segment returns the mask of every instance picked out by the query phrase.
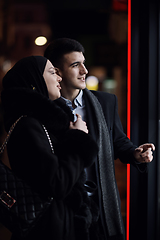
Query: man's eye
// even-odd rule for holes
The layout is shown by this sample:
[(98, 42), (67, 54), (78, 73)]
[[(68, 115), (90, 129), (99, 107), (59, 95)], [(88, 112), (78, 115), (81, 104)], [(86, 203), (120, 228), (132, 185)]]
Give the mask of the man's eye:
[(78, 62), (77, 64), (74, 64), (73, 67), (77, 67), (78, 66)]

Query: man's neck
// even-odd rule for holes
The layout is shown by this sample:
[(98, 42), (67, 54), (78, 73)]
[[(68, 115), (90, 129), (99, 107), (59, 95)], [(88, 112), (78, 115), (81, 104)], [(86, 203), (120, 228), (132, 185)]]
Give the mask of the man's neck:
[(71, 90), (71, 91), (63, 89), (63, 91), (61, 88), (61, 93), (62, 97), (63, 97), (69, 100), (73, 103), (74, 100), (78, 95), (80, 91), (79, 89)]

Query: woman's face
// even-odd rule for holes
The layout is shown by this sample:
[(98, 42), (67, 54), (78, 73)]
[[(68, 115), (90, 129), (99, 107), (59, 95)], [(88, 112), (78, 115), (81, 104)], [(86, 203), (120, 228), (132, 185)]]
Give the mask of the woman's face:
[(56, 70), (52, 64), (48, 59), (44, 70), (43, 75), (48, 91), (49, 98), (52, 100), (54, 100), (60, 97), (61, 96), (60, 91), (61, 88), (59, 83), (63, 80), (62, 79), (61, 77), (57, 75)]

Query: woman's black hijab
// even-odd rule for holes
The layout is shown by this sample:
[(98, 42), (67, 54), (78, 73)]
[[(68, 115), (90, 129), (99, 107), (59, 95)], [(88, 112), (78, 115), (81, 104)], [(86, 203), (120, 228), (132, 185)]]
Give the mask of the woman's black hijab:
[(36, 89), (36, 91), (48, 97), (48, 94), (47, 87), (44, 80), (43, 75), (47, 60), (45, 57), (39, 56), (31, 56), (22, 59), (15, 64), (7, 73), (4, 77), (3, 80), (2, 85), (3, 83), (3, 89), (5, 90), (13, 88), (19, 88)]
[[(47, 62), (47, 58), (40, 56), (32, 56), (24, 58), (16, 63), (7, 73), (3, 79), (3, 90), (1, 94), (2, 105), (4, 113), (4, 120), (5, 130), (8, 132), (13, 123), (20, 117), (24, 115), (30, 116), (39, 119), (46, 127), (51, 128), (54, 126), (54, 132), (58, 131), (59, 136), (60, 134), (60, 128), (64, 134), (64, 129), (68, 130), (69, 126), (69, 121), (73, 121), (73, 115), (69, 107), (67, 107), (65, 103), (59, 99), (53, 101), (49, 99), (47, 87), (45, 81), (43, 77), (43, 73)], [(58, 122), (58, 126), (56, 129), (56, 120)]]
[[(4, 77), (2, 82), (3, 90), (1, 94), (2, 105), (4, 113), (4, 121), (7, 132), (16, 119), (22, 115), (27, 115), (34, 109), (41, 108), (41, 103), (37, 104), (38, 101), (42, 98), (49, 100), (47, 87), (45, 81), (43, 77), (43, 73), (47, 62), (47, 58), (40, 56), (31, 56), (22, 59), (15, 64), (7, 73)], [(36, 94), (36, 99), (35, 97)]]

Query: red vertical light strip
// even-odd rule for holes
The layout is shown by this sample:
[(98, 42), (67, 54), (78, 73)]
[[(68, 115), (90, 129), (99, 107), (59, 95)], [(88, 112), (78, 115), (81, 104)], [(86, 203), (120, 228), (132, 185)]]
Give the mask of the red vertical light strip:
[[(128, 138), (130, 138), (130, 134), (131, 120), (131, 0), (128, 0), (128, 68), (127, 85), (127, 134)], [(129, 232), (130, 214), (130, 166), (131, 165), (127, 164), (127, 199), (126, 220), (126, 240), (129, 240)]]

